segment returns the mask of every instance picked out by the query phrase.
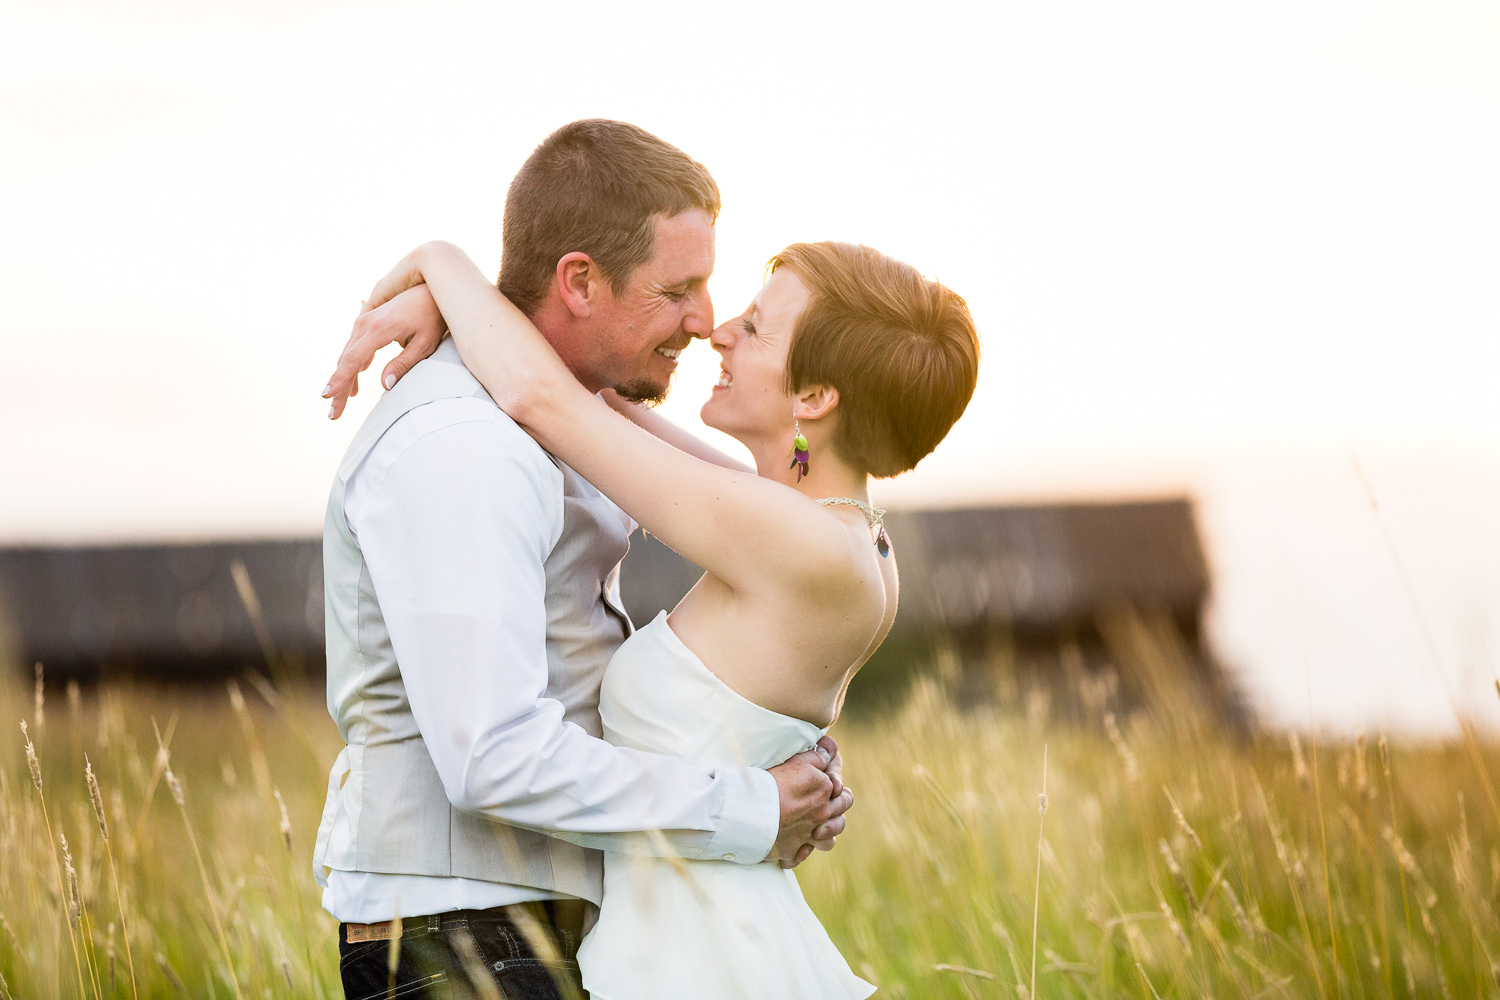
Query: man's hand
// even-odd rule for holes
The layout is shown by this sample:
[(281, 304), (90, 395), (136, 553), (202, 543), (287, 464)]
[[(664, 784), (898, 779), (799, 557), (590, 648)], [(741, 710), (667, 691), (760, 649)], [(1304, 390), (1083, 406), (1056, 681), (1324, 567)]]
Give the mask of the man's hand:
[(431, 355), (446, 332), (446, 324), (425, 284), (420, 284), (399, 293), (383, 303), (363, 310), (357, 319), (333, 375), (323, 390), (323, 396), (332, 400), (328, 418), (335, 419), (342, 414), (349, 398), (358, 393), (358, 375), (369, 367), (377, 351), (391, 343), (401, 344), (404, 349), (383, 368), (381, 382), (388, 390), (418, 362)]
[(826, 736), (814, 747), (769, 770), (777, 782), (781, 805), (781, 821), (780, 832), (769, 856), (786, 868), (793, 868), (808, 857), (813, 849), (830, 850), (845, 827), (844, 815), (853, 803), (852, 793), (842, 785), (841, 774), (842, 762), (835, 742)]

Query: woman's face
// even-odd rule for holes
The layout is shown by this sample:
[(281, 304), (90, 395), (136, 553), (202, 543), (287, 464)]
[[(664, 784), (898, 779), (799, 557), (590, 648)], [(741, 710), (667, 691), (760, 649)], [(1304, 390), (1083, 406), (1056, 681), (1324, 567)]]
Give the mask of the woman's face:
[(785, 391), (784, 374), (789, 347), (796, 321), (811, 297), (805, 285), (790, 268), (783, 268), (773, 273), (744, 313), (714, 329), (709, 341), (721, 356), (720, 379), (700, 412), (703, 422), (752, 446), (755, 441), (786, 437), (789, 446), (793, 420), (793, 397)]

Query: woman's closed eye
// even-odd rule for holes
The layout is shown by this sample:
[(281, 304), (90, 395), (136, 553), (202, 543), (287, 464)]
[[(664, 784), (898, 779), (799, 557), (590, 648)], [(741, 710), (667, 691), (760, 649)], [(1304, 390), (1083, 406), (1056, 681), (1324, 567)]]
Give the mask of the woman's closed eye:
[(750, 318), (747, 316), (742, 318), (742, 322), (745, 332), (751, 335), (755, 335), (757, 331), (753, 323)]

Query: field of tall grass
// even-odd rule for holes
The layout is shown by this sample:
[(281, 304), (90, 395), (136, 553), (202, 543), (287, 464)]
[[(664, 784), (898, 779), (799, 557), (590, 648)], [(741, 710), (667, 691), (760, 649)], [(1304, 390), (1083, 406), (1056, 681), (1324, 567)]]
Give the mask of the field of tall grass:
[[(956, 665), (939, 657), (896, 706), (843, 720), (836, 730), (858, 802), (835, 852), (817, 855), (798, 871), (806, 895), (855, 969), (891, 998), (1068, 997), (1466, 997), (1500, 995), (1500, 814), (1488, 775), (1500, 765), (1496, 748), (1469, 740), (1435, 745), (1389, 744), (1379, 733), (1339, 742), (1281, 733), (1235, 734), (1187, 695), (1133, 711), (1096, 696), (1064, 722), (1044, 692), (957, 704)], [(11, 727), (0, 752), (0, 997), (338, 997), (336, 924), (320, 907), (309, 856), (337, 737), (314, 685), (273, 686), (253, 673), (231, 683), (192, 687), (39, 685), (12, 669), (0, 685), (0, 719)], [(1157, 670), (1155, 690), (1190, 690), (1184, 678), (1160, 675), (1172, 656), (1148, 654), (1119, 668)]]

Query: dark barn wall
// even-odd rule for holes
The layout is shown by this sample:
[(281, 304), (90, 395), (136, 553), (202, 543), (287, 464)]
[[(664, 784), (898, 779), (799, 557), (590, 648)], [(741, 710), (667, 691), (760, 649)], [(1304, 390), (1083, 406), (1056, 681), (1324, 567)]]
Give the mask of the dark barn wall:
[[(1211, 580), (1187, 500), (1142, 503), (1016, 507), (891, 513), (886, 524), (901, 565), (902, 595), (895, 627), (851, 691), (852, 704), (899, 697), (911, 675), (940, 655), (957, 654), (970, 693), (997, 692), (997, 668), (1030, 679), (1091, 676), (1119, 666), (1111, 626), (1125, 609), (1143, 609), (1168, 624), (1192, 666), (1222, 703), (1226, 687), (1202, 640), (1201, 617)], [(324, 666), (321, 543), (315, 539), (204, 544), (0, 549), (0, 636), (8, 636), (9, 655), (24, 671), (39, 660), (53, 675), (144, 674), (175, 677), (217, 677), (254, 668), (275, 673), (321, 672)], [(701, 572), (653, 537), (637, 533), (622, 570), (622, 597), (632, 618), (639, 624), (674, 606)], [(257, 629), (232, 568), (239, 563), (259, 606), (263, 630)], [(1147, 698), (1150, 686), (1125, 675), (1120, 682), (1128, 698)], [(1000, 676), (1000, 697), (1012, 691)]]
[(266, 653), (231, 569), (238, 560), (258, 602), (267, 635), (283, 667), (322, 670), (323, 642), (321, 542), (301, 540), (183, 545), (0, 549), (0, 612), (9, 620), (11, 654), (29, 670), (31, 662), (42, 662), (50, 672), (74, 675), (133, 673), (180, 677), (238, 672), (251, 665), (267, 670)]

